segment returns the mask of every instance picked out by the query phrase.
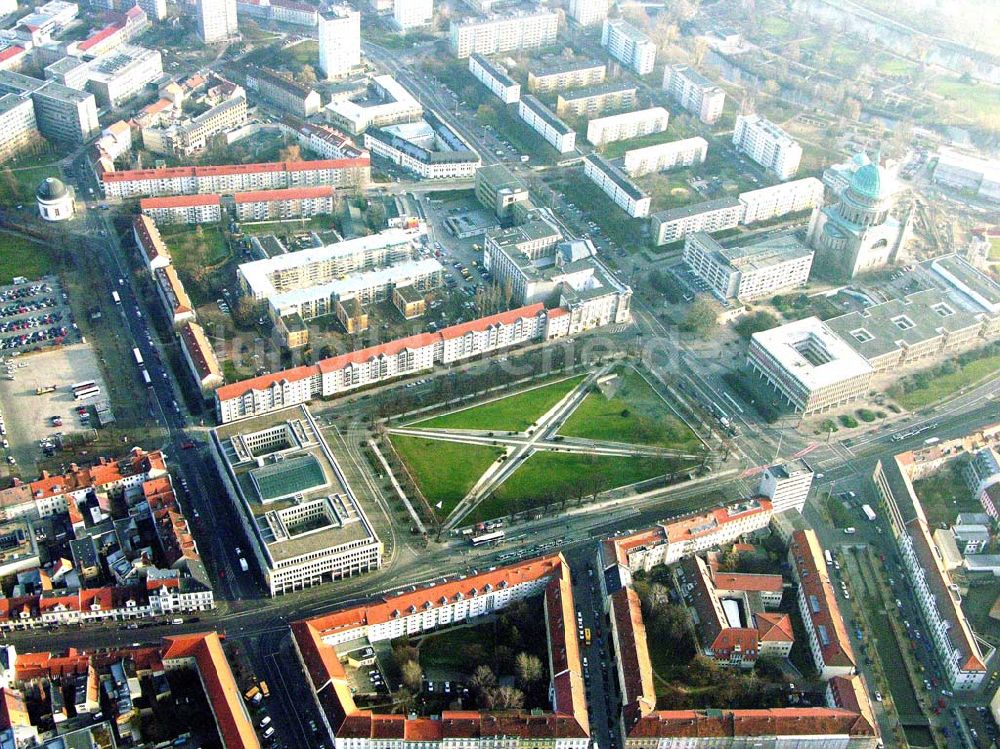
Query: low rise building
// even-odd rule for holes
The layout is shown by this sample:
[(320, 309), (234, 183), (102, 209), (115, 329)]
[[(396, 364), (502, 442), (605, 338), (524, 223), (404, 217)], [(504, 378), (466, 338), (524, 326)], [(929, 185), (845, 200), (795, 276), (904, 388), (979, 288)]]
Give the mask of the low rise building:
[(219, 427), (211, 432), (213, 456), (236, 516), (251, 543), (247, 551), (263, 574), (266, 589), (274, 596), (380, 568), (384, 548), (361, 503), (352, 490), (310, 412), (302, 405), (238, 424)]
[(738, 115), (732, 139), (733, 145), (741, 152), (760, 165), (776, 174), (779, 179), (786, 180), (794, 176), (797, 171), (802, 155), (802, 148), (794, 139), (778, 126), (757, 115)]
[(417, 318), (421, 316), (425, 313), (427, 308), (426, 301), (426, 295), (412, 286), (395, 287), (392, 296), (392, 302), (396, 308), (404, 318), (408, 320)]
[(468, 179), (473, 177), (481, 164), (480, 155), (457, 132), (429, 112), (422, 121), (371, 129), (365, 133), (364, 140), (365, 146), (374, 156), (382, 158), (421, 179)]
[(960, 191), (974, 194), (979, 198), (993, 202), (1000, 202), (1000, 161), (996, 160), (967, 155), (951, 149), (940, 149), (937, 155), (937, 162), (934, 169), (932, 179), (935, 183)]
[(316, 90), (298, 83), (288, 76), (269, 69), (253, 66), (246, 72), (246, 89), (256, 94), (282, 109), (300, 117), (308, 117), (319, 112), (322, 104), (321, 96)]
[(408, 90), (389, 75), (381, 75), (373, 78), (369, 84), (369, 95), (363, 100), (336, 100), (327, 105), (325, 112), (328, 120), (333, 124), (354, 135), (361, 134), (370, 127), (384, 127), (398, 123), (413, 122), (420, 120), (424, 113), (421, 104)]
[(148, 215), (140, 214), (133, 220), (133, 236), (147, 268), (150, 272), (171, 264), (172, 258), (166, 245), (163, 241), (159, 231), (153, 219)]
[(527, 185), (501, 164), (480, 167), (475, 173), (475, 193), (478, 200), (484, 207), (490, 210), (502, 221), (510, 219), (515, 206), (530, 204), (530, 195)]
[(196, 315), (194, 307), (172, 264), (152, 271), (158, 294), (167, 318), (176, 326), (195, 319)]
[(542, 63), (528, 71), (528, 90), (532, 93), (562, 92), (574, 88), (599, 85), (605, 81), (607, 64), (587, 59), (577, 59), (567, 60), (559, 58), (553, 61)]
[(814, 254), (794, 233), (785, 233), (747, 244), (725, 247), (703, 231), (686, 235), (683, 259), (688, 268), (707, 284), (712, 293), (724, 303), (733, 300), (744, 302), (771, 297), (777, 292), (804, 286), (808, 281)]
[(168, 197), (144, 198), (140, 200), (140, 212), (152, 218), (157, 225), (165, 225), (181, 223), (192, 224), (217, 223), (222, 219), (221, 200), (219, 195), (202, 194), (198, 195), (179, 195)]
[(651, 233), (655, 245), (660, 246), (681, 240), (689, 234), (697, 232), (714, 232), (736, 228), (741, 222), (744, 208), (736, 197), (727, 197), (666, 210), (651, 215)]
[(1000, 454), (992, 447), (982, 447), (969, 457), (962, 471), (964, 477), (970, 490), (983, 507), (985, 514), (996, 521), (1000, 519), (1000, 473)]
[(286, 114), (279, 123), (282, 132), (296, 138), (299, 145), (317, 154), (327, 160), (352, 160), (362, 158), (367, 158), (368, 154), (354, 143), (346, 134), (325, 125), (307, 122)]
[(241, 88), (237, 94), (211, 107), (206, 111), (192, 118), (164, 126), (154, 125), (142, 128), (140, 132), (144, 146), (148, 150), (157, 153), (179, 156), (190, 156), (203, 152), (212, 137), (233, 130), (247, 122), (247, 101)]
[(510, 104), (518, 102), (520, 98), (520, 84), (510, 77), (502, 67), (492, 62), (487, 58), (477, 53), (469, 55), (469, 70), (490, 92), (505, 104)]
[(634, 183), (620, 168), (595, 152), (584, 157), (584, 174), (600, 188), (613, 202), (630, 216), (634, 218), (649, 216), (651, 196)]
[(285, 189), (235, 193), (233, 197), (236, 219), (242, 221), (283, 220), (293, 218), (305, 218), (333, 213), (339, 202), (336, 196), (336, 189), (331, 186), (316, 186)]
[(747, 358), (747, 365), (751, 372), (785, 401), (795, 412), (807, 415), (833, 409), (866, 397), (870, 389), (874, 370), (869, 362), (819, 318), (810, 317), (753, 334)]
[(606, 18), (603, 23), (601, 43), (607, 50), (609, 55), (630, 70), (641, 76), (652, 72), (655, 64), (656, 54), (656, 45), (649, 37), (634, 26), (621, 18), (613, 19)]
[(609, 112), (619, 112), (633, 109), (637, 101), (637, 87), (632, 82), (614, 81), (597, 85), (562, 91), (558, 94), (556, 112), (561, 117), (571, 116), (591, 118)]
[(668, 125), (669, 113), (661, 107), (654, 107), (646, 109), (590, 120), (587, 130), (587, 141), (598, 148), (611, 142), (631, 139), (665, 131)]
[(715, 124), (722, 115), (725, 99), (725, 92), (691, 67), (683, 64), (674, 64), (665, 66), (663, 80), (663, 89), (682, 107), (696, 116), (706, 124)]
[(810, 529), (793, 533), (788, 552), (788, 561), (794, 579), (798, 586), (797, 594), (800, 613), (806, 632), (813, 661), (822, 680), (827, 681), (835, 677), (847, 677), (856, 673), (856, 661), (850, 639), (837, 603), (836, 589), (830, 578), (822, 548), (814, 531)]
[(633, 177), (678, 168), (687, 167), (703, 163), (707, 156), (708, 143), (703, 137), (694, 137), (626, 151), (623, 158), (623, 170)]
[(977, 690), (983, 685), (989, 671), (987, 659), (961, 605), (961, 598), (936, 549), (923, 508), (913, 488), (912, 477), (918, 466), (917, 456), (910, 451), (877, 462), (872, 478), (904, 568), (908, 587), (916, 599), (919, 611), (938, 661), (943, 668), (950, 689), (963, 692)]
[(224, 377), (213, 349), (202, 327), (194, 322), (188, 321), (181, 324), (179, 331), (182, 353), (191, 375), (200, 392), (204, 395), (208, 395), (225, 382)]
[(760, 221), (764, 221), (823, 206), (824, 186), (817, 178), (809, 177), (755, 190), (744, 192), (738, 196), (744, 207), (743, 224), (749, 225)]
[(518, 115), (525, 123), (539, 134), (560, 153), (569, 153), (575, 149), (575, 131), (559, 118), (547, 107), (532, 95), (523, 95), (520, 100), (518, 106)]

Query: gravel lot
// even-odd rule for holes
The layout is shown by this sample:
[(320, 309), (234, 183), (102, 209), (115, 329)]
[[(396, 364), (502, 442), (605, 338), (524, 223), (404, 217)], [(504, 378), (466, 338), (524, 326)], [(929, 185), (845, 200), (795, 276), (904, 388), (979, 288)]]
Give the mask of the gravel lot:
[[(2, 465), (3, 475), (16, 475), (33, 480), (37, 477), (36, 460), (43, 455), (38, 441), (57, 432), (68, 433), (84, 429), (74, 409), (79, 404), (74, 400), (70, 385), (87, 380), (95, 380), (104, 393), (106, 389), (96, 358), (89, 344), (80, 343), (11, 359), (15, 366), (13, 381), (0, 378), (0, 401), (10, 449), (3, 451), (4, 457)], [(37, 387), (57, 386), (56, 392), (40, 395), (34, 394)], [(63, 426), (53, 427), (49, 418), (55, 415), (63, 416)], [(6, 455), (15, 455), (18, 465), (11, 467), (6, 460)], [(101, 397), (87, 401), (91, 406), (100, 401)]]

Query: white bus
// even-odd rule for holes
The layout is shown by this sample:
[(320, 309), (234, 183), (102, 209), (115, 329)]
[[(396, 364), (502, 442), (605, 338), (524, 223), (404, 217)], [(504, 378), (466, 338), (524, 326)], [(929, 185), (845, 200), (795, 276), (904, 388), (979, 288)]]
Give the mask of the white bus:
[(84, 390), (92, 388), (96, 386), (96, 381), (82, 381), (77, 383), (70, 386), (72, 391), (75, 393), (78, 391)]
[(473, 546), (476, 547), (490, 545), (498, 545), (502, 543), (505, 537), (505, 532), (501, 530), (482, 534), (472, 537), (471, 541)]
[(137, 347), (132, 350), (134, 358), (137, 364), (141, 367), (144, 363), (140, 350)]
[(831, 553), (829, 550), (824, 550), (824, 554), (827, 566), (833, 566), (833, 561)]
[(98, 396), (101, 392), (99, 387), (95, 386), (93, 388), (82, 390), (74, 393), (74, 400), (87, 400)]
[(117, 291), (113, 291), (112, 296), (113, 300), (116, 305), (120, 305), (122, 303), (121, 300), (119, 293)]
[(144, 382), (147, 386), (151, 386), (151, 377), (146, 369), (142, 369), (141, 371)]
[(874, 521), (877, 517), (871, 506), (867, 504), (862, 504), (862, 510), (865, 515), (869, 521)]

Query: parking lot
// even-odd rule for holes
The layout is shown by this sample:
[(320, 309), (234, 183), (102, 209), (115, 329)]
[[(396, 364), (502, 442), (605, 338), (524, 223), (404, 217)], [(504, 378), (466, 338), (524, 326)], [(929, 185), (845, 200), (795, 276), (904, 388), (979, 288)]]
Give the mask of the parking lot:
[(72, 318), (72, 314), (68, 304), (68, 298), (55, 277), (46, 277), (38, 281), (14, 285), (0, 286), (0, 354), (5, 355), (35, 351), (56, 344), (77, 342), (80, 337)]
[[(93, 380), (101, 389), (101, 395), (86, 402), (91, 406), (102, 400), (106, 390), (95, 355), (88, 343), (77, 343), (72, 345), (8, 359), (9, 369), (0, 370), (13, 379), (0, 379), (0, 406), (4, 419), (2, 439), (7, 443), (3, 450), (4, 464), (9, 474), (35, 478), (37, 461), (42, 455), (40, 441), (54, 436), (57, 432), (68, 433), (86, 429), (75, 409), (80, 403), (74, 399), (71, 384)], [(54, 426), (53, 416), (61, 416), (62, 426)], [(55, 386), (53, 391), (36, 394), (37, 389), (46, 390)], [(6, 459), (12, 455), (16, 462), (13, 466)]]

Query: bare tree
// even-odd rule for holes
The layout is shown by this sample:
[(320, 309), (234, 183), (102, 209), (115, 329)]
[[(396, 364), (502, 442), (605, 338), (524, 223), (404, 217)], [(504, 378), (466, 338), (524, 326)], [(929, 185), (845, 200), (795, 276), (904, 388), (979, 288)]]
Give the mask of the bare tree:
[(410, 660), (404, 663), (401, 668), (401, 675), (403, 684), (408, 688), (418, 692), (422, 683), (422, 671), (418, 662)]
[(523, 687), (529, 686), (539, 681), (543, 675), (543, 669), (541, 661), (538, 657), (521, 651), (516, 657), (515, 662), (515, 671), (519, 684)]

